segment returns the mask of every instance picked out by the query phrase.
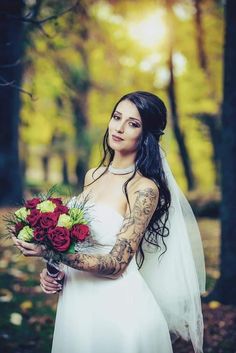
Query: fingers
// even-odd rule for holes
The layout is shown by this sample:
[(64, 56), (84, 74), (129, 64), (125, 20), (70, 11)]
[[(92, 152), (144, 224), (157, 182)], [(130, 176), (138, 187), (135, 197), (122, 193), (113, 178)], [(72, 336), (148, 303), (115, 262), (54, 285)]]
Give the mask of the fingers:
[(28, 256), (37, 256), (37, 252), (36, 254), (35, 251), (31, 251), (23, 249), (25, 248), (20, 247), (19, 248), (21, 251), (23, 255), (27, 257)]
[(48, 294), (54, 294), (62, 290), (62, 286), (57, 283), (58, 284), (47, 284), (49, 283), (42, 281), (44, 280), (40, 280), (40, 285), (43, 291)]
[(56, 276), (58, 277), (54, 277), (54, 278), (48, 275), (46, 267), (45, 269), (43, 269), (40, 275), (44, 280), (49, 282), (51, 283), (56, 280), (62, 280), (64, 278), (65, 274), (63, 271), (59, 271), (58, 275)]
[(20, 250), (23, 255), (27, 256), (27, 250), (17, 243), (16, 242), (16, 247)]
[(41, 272), (40, 277), (40, 284), (43, 291), (48, 294), (53, 294), (58, 292), (61, 291), (62, 287), (62, 285), (55, 280), (58, 279), (63, 278), (65, 274), (62, 272), (60, 272), (58, 276), (55, 278), (50, 277), (47, 273), (47, 270), (45, 269)]
[(20, 246), (27, 250), (33, 251), (33, 250), (35, 251), (37, 249), (38, 245), (31, 243), (23, 241), (22, 240), (16, 239), (16, 243)]
[(61, 271), (57, 274), (59, 275), (55, 278), (59, 281), (62, 281), (64, 279), (65, 275), (66, 274), (62, 271)]
[(22, 251), (22, 248), (17, 239), (18, 238), (12, 237), (12, 239), (17, 248)]
[(54, 291), (48, 290), (40, 283), (40, 286), (43, 292), (47, 294), (54, 294), (58, 292), (59, 291), (56, 291), (52, 290)]
[(13, 238), (13, 241), (17, 247), (22, 253), (25, 256), (42, 256), (43, 246), (39, 244), (35, 244), (26, 242), (18, 239), (17, 238)]
[(17, 245), (17, 248), (20, 250), (23, 255), (27, 257), (28, 256), (39, 256), (39, 255), (36, 251), (30, 250), (28, 250), (23, 247), (19, 245)]

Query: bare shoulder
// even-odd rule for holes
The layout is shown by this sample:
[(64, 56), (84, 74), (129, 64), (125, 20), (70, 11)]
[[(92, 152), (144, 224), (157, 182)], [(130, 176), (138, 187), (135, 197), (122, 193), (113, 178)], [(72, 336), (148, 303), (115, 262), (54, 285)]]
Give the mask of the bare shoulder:
[(133, 188), (132, 192), (136, 192), (140, 190), (152, 190), (152, 192), (158, 195), (159, 195), (159, 190), (157, 184), (152, 180), (146, 177), (142, 176), (140, 176), (135, 182), (133, 185), (132, 190)]
[(84, 182), (85, 186), (90, 183), (94, 181), (96, 179), (105, 171), (106, 167), (102, 166), (98, 168), (96, 167), (90, 169), (86, 172)]
[(140, 221), (142, 217), (150, 219), (154, 212), (157, 207), (159, 200), (159, 191), (158, 187), (154, 181), (148, 178), (142, 176), (138, 179), (133, 184), (128, 193), (130, 204), (130, 209), (127, 204), (125, 216), (129, 219), (131, 214), (135, 215), (136, 219)]
[(159, 197), (159, 190), (157, 184), (152, 180), (146, 177), (141, 176), (141, 177), (137, 179), (135, 183), (134, 182), (130, 190), (129, 195), (130, 198), (134, 203), (139, 199), (147, 200), (151, 201), (154, 205), (157, 205)]

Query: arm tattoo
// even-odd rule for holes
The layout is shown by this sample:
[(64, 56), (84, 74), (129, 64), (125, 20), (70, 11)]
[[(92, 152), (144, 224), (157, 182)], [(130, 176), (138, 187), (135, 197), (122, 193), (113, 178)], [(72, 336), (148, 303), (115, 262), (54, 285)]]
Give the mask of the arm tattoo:
[(137, 196), (132, 209), (130, 215), (125, 217), (121, 228), (117, 236), (117, 240), (110, 253), (103, 255), (92, 255), (80, 253), (72, 254), (55, 253), (53, 250), (45, 250), (43, 256), (47, 259), (53, 259), (58, 260), (71, 267), (79, 270), (86, 271), (106, 277), (117, 278), (125, 269), (131, 260), (136, 251), (151, 218), (156, 208), (158, 199), (158, 190), (151, 188), (147, 188), (136, 192)]

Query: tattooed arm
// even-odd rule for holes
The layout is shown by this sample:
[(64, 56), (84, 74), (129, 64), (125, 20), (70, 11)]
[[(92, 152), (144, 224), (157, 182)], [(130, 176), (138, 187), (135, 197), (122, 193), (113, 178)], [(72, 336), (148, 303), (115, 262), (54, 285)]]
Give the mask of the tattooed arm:
[(158, 194), (158, 189), (154, 182), (150, 180), (145, 180), (140, 187), (140, 184), (129, 196), (131, 208), (131, 213), (127, 212), (124, 219), (122, 226), (117, 236), (117, 240), (110, 253), (103, 255), (81, 254), (83, 253), (71, 254), (55, 254), (53, 251), (45, 250), (42, 256), (48, 259), (53, 258), (60, 261), (69, 266), (76, 269), (115, 279), (119, 277), (127, 267), (138, 248), (138, 246), (153, 214), (157, 206), (159, 193)]

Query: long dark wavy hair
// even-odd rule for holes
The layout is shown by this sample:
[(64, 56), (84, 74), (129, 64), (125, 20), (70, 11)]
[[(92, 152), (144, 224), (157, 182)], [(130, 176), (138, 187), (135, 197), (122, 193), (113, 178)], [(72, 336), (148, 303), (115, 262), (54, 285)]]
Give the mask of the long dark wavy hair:
[[(136, 91), (122, 96), (114, 107), (110, 119), (112, 118), (118, 104), (124, 100), (128, 100), (134, 104), (139, 112), (142, 122), (143, 130), (138, 142), (137, 151), (135, 162), (135, 170), (128, 180), (124, 184), (122, 189), (125, 194), (130, 210), (130, 205), (127, 190), (127, 185), (135, 176), (137, 170), (144, 176), (154, 181), (159, 189), (159, 201), (156, 209), (149, 223), (136, 253), (136, 260), (139, 270), (141, 267), (145, 258), (142, 245), (145, 241), (150, 244), (160, 247), (160, 239), (164, 246), (164, 253), (167, 249), (164, 239), (169, 234), (169, 230), (166, 225), (169, 214), (169, 207), (171, 202), (171, 198), (163, 168), (161, 159), (159, 141), (167, 124), (167, 113), (165, 105), (161, 99), (152, 93), (141, 91)], [(114, 150), (108, 145), (108, 127), (103, 138), (103, 150), (104, 154), (102, 159), (98, 166), (93, 173), (102, 166), (106, 166), (104, 172), (96, 179), (92, 181), (89, 185), (101, 177), (107, 170), (114, 157)]]

